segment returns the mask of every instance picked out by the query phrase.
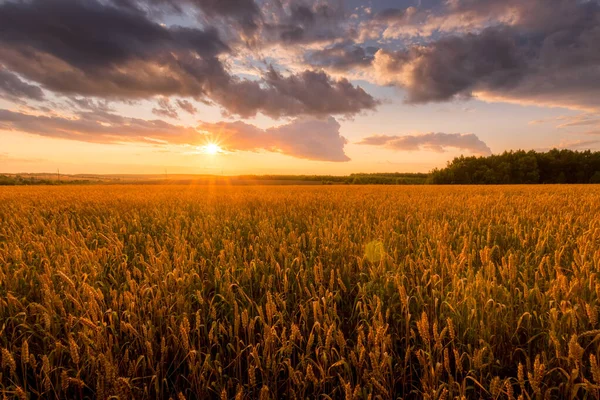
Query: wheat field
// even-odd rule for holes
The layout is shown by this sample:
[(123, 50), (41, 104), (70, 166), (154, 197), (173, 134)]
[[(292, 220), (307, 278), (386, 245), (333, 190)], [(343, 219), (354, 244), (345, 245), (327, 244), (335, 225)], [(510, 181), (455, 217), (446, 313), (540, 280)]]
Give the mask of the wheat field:
[(600, 186), (413, 187), (275, 187), (147, 186), (23, 187), (0, 188), (0, 391), (4, 398), (119, 399), (283, 399), (598, 399), (600, 395), (600, 326), (598, 322), (600, 286)]

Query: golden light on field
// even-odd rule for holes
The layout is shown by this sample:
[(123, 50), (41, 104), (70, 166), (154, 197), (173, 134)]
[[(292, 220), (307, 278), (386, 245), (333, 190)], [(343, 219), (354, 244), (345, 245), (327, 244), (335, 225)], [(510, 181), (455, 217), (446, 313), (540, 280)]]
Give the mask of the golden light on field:
[(126, 399), (164, 398), (171, 393), (181, 393), (176, 398), (267, 399), (291, 398), (374, 399), (487, 399), (502, 400), (560, 398), (600, 399), (600, 281), (600, 185), (467, 186), (301, 186), (221, 185), (217, 191), (209, 185), (115, 185), (0, 187), (0, 334), (0, 394), (1, 398)]

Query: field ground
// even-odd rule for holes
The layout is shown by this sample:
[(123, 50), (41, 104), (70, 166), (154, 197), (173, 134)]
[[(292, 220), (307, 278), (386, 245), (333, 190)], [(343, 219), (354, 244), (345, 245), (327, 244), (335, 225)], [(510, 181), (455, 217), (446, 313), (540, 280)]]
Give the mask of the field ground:
[(9, 398), (165, 398), (278, 399), (283, 398), (546, 399), (600, 398), (600, 326), (598, 322), (600, 281), (600, 186), (417, 187), (325, 186), (145, 186), (0, 187), (0, 392)]

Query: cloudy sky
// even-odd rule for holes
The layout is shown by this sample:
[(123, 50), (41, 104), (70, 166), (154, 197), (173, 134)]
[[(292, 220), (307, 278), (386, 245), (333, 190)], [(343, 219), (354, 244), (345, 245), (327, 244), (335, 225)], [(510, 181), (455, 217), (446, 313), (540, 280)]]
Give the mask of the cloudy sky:
[(52, 172), (58, 168), (65, 173), (163, 173), (285, 173), (345, 174), (355, 172), (423, 172), (442, 165), (457, 155), (487, 155), (513, 149), (600, 149), (600, 4), (599, 0), (23, 0), (0, 0), (0, 172)]

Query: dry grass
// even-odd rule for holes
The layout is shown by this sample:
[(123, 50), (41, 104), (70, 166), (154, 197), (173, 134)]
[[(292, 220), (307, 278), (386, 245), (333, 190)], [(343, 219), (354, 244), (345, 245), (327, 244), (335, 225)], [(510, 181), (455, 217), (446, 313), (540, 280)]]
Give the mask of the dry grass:
[(219, 398), (223, 399), (334, 398), (518, 399), (575, 398), (597, 399), (600, 395), (600, 326), (598, 322), (600, 283), (600, 188), (595, 186), (551, 187), (262, 187), (124, 186), (118, 187), (68, 187), (0, 188), (0, 392), (9, 398)]

